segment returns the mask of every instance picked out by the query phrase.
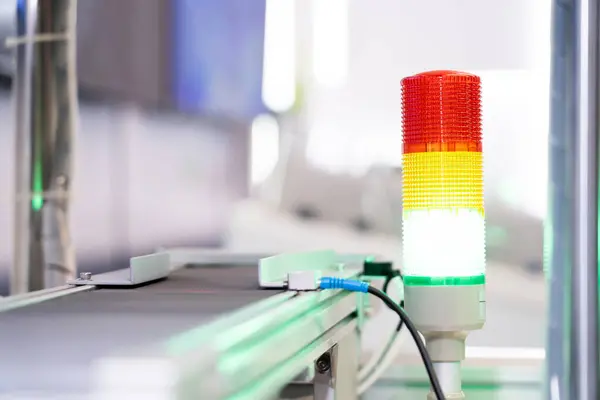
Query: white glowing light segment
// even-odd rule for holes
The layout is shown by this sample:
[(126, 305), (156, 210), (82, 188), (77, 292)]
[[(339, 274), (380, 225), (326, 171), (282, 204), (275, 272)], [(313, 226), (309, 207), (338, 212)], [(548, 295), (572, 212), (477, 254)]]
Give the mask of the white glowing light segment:
[(404, 212), (403, 231), (404, 248), (403, 261), (403, 274), (407, 277), (411, 276), (420, 277), (471, 277), (485, 274), (485, 219), (477, 210), (464, 210), (413, 210)]

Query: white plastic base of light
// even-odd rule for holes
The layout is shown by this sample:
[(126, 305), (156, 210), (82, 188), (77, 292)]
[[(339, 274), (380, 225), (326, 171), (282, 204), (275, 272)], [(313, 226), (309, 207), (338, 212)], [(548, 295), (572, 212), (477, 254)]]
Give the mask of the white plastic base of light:
[(443, 391), (446, 394), (459, 393), (462, 391), (461, 376), (461, 362), (434, 362), (434, 368)]
[[(461, 374), (461, 362), (433, 362), (434, 368), (446, 400), (461, 400), (466, 398), (464, 392), (462, 391)], [(438, 400), (434, 393), (430, 392), (428, 395), (428, 400)]]
[(485, 219), (477, 210), (425, 210), (403, 211), (403, 272), (405, 276), (412, 276), (443, 277), (450, 276), (457, 277), (481, 275), (485, 273)]

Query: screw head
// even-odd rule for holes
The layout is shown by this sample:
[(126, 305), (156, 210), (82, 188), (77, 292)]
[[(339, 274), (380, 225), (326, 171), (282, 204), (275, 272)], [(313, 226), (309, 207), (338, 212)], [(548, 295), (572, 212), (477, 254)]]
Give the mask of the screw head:
[(91, 280), (92, 276), (92, 273), (90, 272), (84, 272), (80, 273), (80, 279), (83, 280)]
[(324, 353), (316, 362), (316, 368), (318, 372), (322, 374), (328, 372), (331, 367), (331, 357), (329, 353)]
[(56, 177), (56, 183), (61, 187), (65, 186), (67, 182), (67, 177), (64, 175), (60, 175)]

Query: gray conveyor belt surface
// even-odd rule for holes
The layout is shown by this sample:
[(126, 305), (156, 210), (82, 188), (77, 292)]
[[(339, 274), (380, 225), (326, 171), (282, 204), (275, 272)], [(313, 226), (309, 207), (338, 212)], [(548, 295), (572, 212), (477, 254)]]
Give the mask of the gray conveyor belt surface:
[(69, 295), (37, 304), (0, 313), (0, 393), (15, 392), (78, 393), (87, 391), (90, 387), (91, 361), (121, 349), (133, 348), (156, 342), (199, 325), (205, 324), (224, 314), (278, 293), (259, 289), (256, 265), (250, 266), (221, 266), (186, 268), (172, 273), (167, 280), (132, 289), (101, 289)]

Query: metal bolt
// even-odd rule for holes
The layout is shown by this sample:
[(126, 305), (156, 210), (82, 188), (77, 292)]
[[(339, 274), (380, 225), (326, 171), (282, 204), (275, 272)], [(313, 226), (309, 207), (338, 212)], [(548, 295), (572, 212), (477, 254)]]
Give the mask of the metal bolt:
[(80, 280), (91, 280), (92, 278), (92, 273), (90, 272), (83, 272), (81, 273), (80, 274)]
[(64, 175), (60, 175), (56, 177), (56, 182), (58, 186), (63, 187), (66, 185), (67, 181), (67, 177)]
[(324, 353), (316, 362), (316, 368), (318, 372), (322, 374), (325, 373), (330, 370), (331, 366), (331, 357), (329, 353)]

